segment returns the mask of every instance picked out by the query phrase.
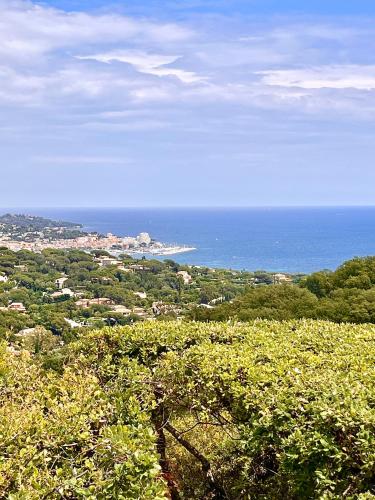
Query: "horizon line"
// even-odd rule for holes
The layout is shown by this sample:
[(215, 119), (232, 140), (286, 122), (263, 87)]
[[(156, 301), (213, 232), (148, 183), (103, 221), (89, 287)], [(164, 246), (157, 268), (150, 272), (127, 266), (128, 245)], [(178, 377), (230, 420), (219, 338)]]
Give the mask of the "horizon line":
[(55, 210), (63, 209), (74, 210), (97, 209), (108, 210), (161, 210), (221, 210), (225, 209), (229, 210), (252, 209), (318, 209), (322, 208), (326, 209), (330, 208), (334, 209), (341, 208), (375, 208), (375, 204), (371, 205), (363, 205), (357, 204), (359, 205), (246, 205), (230, 205), (232, 206), (214, 205), (210, 206), (206, 205), (186, 206), (182, 205), (170, 206), (153, 206), (149, 205), (139, 206), (97, 206), (93, 205), (81, 206), (76, 206), (72, 205), (66, 206), (0, 206), (0, 210), (46, 210), (50, 209)]

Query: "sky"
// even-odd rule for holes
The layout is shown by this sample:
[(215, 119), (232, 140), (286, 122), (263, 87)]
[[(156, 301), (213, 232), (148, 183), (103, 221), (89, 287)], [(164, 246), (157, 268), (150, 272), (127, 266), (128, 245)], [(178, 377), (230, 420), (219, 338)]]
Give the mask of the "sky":
[(61, 207), (292, 206), (375, 205), (375, 2), (356, 0), (163, 0), (54, 0), (46, 1), (0, 0), (0, 207)]

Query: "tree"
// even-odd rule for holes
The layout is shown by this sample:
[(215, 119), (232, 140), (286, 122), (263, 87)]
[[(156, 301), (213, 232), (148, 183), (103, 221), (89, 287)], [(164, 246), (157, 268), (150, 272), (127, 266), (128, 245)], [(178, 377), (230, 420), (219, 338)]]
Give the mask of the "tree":
[(32, 354), (38, 354), (49, 353), (59, 345), (60, 345), (59, 339), (49, 331), (42, 327), (38, 326), (31, 332), (21, 337), (18, 341), (22, 348), (28, 350)]
[(333, 288), (332, 279), (332, 274), (325, 272), (318, 272), (311, 275), (307, 277), (302, 281), (301, 285), (307, 288), (311, 292), (315, 294), (319, 298), (326, 297), (331, 292)]

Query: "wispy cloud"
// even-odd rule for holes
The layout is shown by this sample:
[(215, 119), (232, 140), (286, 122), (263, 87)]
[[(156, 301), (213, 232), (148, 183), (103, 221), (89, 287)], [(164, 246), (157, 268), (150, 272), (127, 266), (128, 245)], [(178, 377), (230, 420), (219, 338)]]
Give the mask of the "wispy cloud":
[(32, 56), (40, 56), (57, 49), (74, 47), (78, 44), (91, 44), (120, 43), (136, 39), (151, 43), (174, 43), (191, 38), (193, 32), (186, 27), (172, 23), (159, 23), (141, 19), (133, 18), (118, 14), (91, 14), (84, 12), (67, 12), (45, 6), (36, 5), (28, 1), (0, 0), (1, 15), (0, 20), (0, 52), (3, 56), (8, 56), (26, 61)]
[(194, 72), (176, 68), (169, 66), (181, 59), (181, 56), (173, 56), (137, 51), (116, 50), (111, 52), (93, 55), (83, 56), (76, 56), (79, 60), (93, 60), (105, 63), (117, 62), (130, 64), (141, 73), (152, 75), (159, 77), (174, 77), (185, 83), (189, 84), (203, 81), (207, 78), (198, 75)]
[(257, 74), (262, 75), (262, 80), (266, 85), (286, 87), (296, 87), (306, 89), (346, 89), (369, 90), (375, 89), (375, 65), (339, 65), (337, 66), (325, 66), (302, 69), (282, 70), (273, 70), (257, 72)]
[[(294, 112), (342, 111), (362, 113), (373, 106), (362, 106), (367, 99), (352, 98), (352, 89), (364, 93), (374, 90), (375, 74), (373, 62), (367, 59), (371, 46), (375, 51), (375, 30), (367, 20), (352, 23), (286, 18), (265, 20), (249, 19), (228, 22), (222, 15), (216, 25), (210, 21), (204, 26), (204, 16), (199, 24), (193, 19), (188, 22), (163, 22), (112, 12), (69, 12), (21, 0), (0, 0), (0, 103), (7, 105), (61, 109), (76, 115), (78, 107), (85, 124), (84, 113), (91, 114), (94, 107), (98, 114), (122, 109), (125, 102), (139, 110), (144, 106), (161, 104), (165, 107), (210, 104), (225, 105), (229, 102), (249, 108), (272, 109), (289, 108)], [(338, 92), (327, 97), (323, 92), (328, 89)], [(365, 61), (363, 56), (365, 48), (368, 49)], [(159, 116), (157, 122), (165, 121)]]
[[(51, 183), (43, 191), (56, 194), (56, 169), (71, 168), (82, 182), (90, 182), (90, 192), (95, 192), (95, 182), (101, 185), (103, 175), (111, 175), (109, 193), (117, 192), (121, 204), (127, 187), (130, 201), (136, 183), (140, 183), (150, 197), (178, 196), (181, 185), (180, 168), (192, 170), (190, 193), (196, 189), (196, 181), (207, 168), (214, 180), (217, 162), (224, 168), (227, 181), (221, 192), (227, 192), (230, 177), (243, 176), (245, 165), (268, 165), (270, 172), (276, 164), (289, 173), (289, 180), (300, 169), (318, 169), (330, 158), (334, 164), (374, 157), (375, 151), (365, 156), (363, 144), (369, 149), (375, 110), (375, 19), (294, 15), (268, 16), (253, 14), (236, 16), (229, 0), (193, 0), (180, 9), (182, 2), (169, 0), (166, 11), (161, 0), (128, 3), (127, 7), (106, 5), (102, 10), (68, 12), (33, 0), (0, 0), (0, 144), (3, 160), (1, 168), (0, 199), (8, 195), (6, 185), (23, 182), (26, 196), (33, 197), (29, 187)], [(245, 191), (260, 182), (264, 189), (257, 189), (258, 196), (268, 192), (270, 182), (248, 177), (241, 187)], [(201, 192), (215, 191), (202, 182)], [(98, 188), (93, 204), (103, 192)], [(72, 188), (66, 180), (66, 190)]]

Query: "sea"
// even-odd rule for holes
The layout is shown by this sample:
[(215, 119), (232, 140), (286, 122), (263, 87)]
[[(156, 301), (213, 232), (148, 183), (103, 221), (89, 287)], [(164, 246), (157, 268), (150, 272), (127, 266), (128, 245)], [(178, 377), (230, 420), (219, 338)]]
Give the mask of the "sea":
[(313, 208), (177, 208), (169, 209), (133, 208), (37, 208), (1, 209), (3, 213), (7, 211), (40, 215), (55, 219), (82, 223), (87, 231), (109, 232), (121, 236), (134, 236), (142, 232), (148, 232), (154, 239), (166, 243), (173, 243), (195, 247), (194, 251), (168, 257), (180, 263), (238, 270), (265, 270), (273, 272), (308, 273), (324, 269), (335, 269), (346, 260), (359, 256), (375, 255), (375, 207), (336, 207), (322, 208)]

